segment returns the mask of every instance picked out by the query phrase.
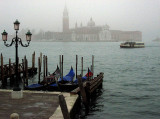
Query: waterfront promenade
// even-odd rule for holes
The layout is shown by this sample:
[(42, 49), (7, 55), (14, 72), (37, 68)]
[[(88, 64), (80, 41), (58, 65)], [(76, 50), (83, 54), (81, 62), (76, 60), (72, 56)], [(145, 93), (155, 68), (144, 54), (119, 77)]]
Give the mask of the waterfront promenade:
[[(51, 119), (55, 117), (57, 117), (57, 119), (61, 119), (63, 118), (61, 110), (60, 111), (58, 96), (62, 92), (46, 92), (28, 91), (23, 91), (23, 98), (21, 99), (12, 99), (11, 96), (11, 90), (0, 90), (0, 118), (4, 119), (8, 119), (10, 118), (10, 114), (14, 113), (18, 113), (20, 118), (21, 119)], [(71, 110), (78, 97), (79, 96), (70, 96), (70, 94), (68, 93), (62, 93), (66, 99), (66, 101), (68, 108), (69, 112)], [(55, 112), (57, 113), (54, 113)]]

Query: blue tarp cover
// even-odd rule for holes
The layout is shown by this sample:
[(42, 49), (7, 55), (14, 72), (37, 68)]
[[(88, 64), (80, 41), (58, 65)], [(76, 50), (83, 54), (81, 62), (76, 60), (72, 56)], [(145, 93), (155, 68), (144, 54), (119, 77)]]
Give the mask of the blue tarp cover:
[(26, 87), (31, 88), (35, 88), (42, 87), (44, 85), (36, 84), (32, 84)]
[[(68, 82), (72, 81), (75, 75), (73, 68), (71, 68), (69, 73), (65, 76), (64, 75), (63, 80)], [(58, 87), (57, 83), (54, 83), (49, 86), (55, 87)], [(61, 77), (58, 81), (58, 82), (62, 81)]]
[[(71, 68), (69, 73), (65, 76), (63, 76), (63, 80), (69, 82), (71, 82), (73, 79), (75, 75), (73, 68)], [(58, 82), (62, 81), (61, 77), (58, 81)]]
[[(87, 81), (87, 77), (85, 76), (82, 77), (82, 81), (83, 83), (86, 79)], [(73, 81), (75, 82), (73, 83), (78, 84), (78, 80), (77, 79)]]
[(55, 87), (58, 87), (57, 83), (54, 83), (49, 86)]

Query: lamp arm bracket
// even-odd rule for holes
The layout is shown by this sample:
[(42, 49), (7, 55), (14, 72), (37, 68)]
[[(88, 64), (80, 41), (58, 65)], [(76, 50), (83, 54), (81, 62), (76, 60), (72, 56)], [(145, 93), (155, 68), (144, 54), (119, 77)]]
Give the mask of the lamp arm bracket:
[(4, 43), (4, 45), (7, 47), (13, 46), (11, 45), (15, 42), (15, 38), (13, 38), (10, 44), (7, 44), (5, 40)]
[(20, 43), (22, 47), (28, 47), (30, 43), (30, 41), (27, 41), (28, 44), (23, 44), (21, 38), (18, 38), (19, 42)]

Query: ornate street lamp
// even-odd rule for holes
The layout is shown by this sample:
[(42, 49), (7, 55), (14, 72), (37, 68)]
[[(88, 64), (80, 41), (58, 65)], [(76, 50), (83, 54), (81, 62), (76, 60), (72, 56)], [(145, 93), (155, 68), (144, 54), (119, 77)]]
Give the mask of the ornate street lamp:
[(7, 37), (8, 33), (4, 30), (4, 32), (2, 34), (2, 40), (4, 41), (4, 45), (8, 47), (13, 46), (11, 45), (15, 44), (15, 55), (16, 53), (15, 57), (16, 67), (15, 68), (16, 78), (14, 82), (14, 86), (13, 91), (20, 91), (21, 89), (19, 86), (19, 79), (18, 75), (19, 77), (18, 72), (18, 43), (21, 44), (22, 47), (28, 47), (31, 40), (31, 37), (32, 35), (30, 31), (27, 32), (26, 35), (27, 44), (23, 44), (21, 38), (19, 38), (17, 34), (19, 29), (20, 22), (17, 20), (14, 22), (14, 28), (16, 31), (16, 37), (13, 38), (10, 44), (8, 44), (6, 43), (7, 39)]

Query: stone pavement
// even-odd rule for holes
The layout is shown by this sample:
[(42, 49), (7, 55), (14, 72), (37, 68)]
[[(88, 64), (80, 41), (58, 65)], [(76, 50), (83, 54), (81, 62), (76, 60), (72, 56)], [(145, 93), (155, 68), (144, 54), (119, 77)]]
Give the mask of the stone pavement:
[(10, 118), (10, 114), (14, 113), (18, 113), (20, 118), (21, 119), (49, 119), (50, 116), (52, 116), (59, 105), (58, 96), (61, 93), (59, 92), (55, 93), (49, 92), (42, 92), (28, 91), (24, 91), (23, 94), (23, 98), (21, 99), (12, 99), (11, 96), (11, 91), (9, 90), (0, 90), (0, 119), (8, 119)]

